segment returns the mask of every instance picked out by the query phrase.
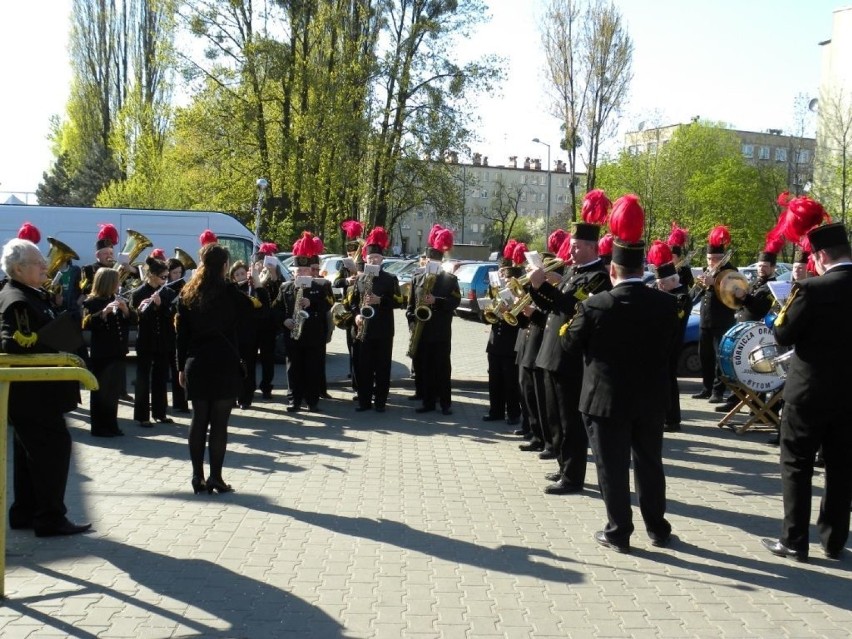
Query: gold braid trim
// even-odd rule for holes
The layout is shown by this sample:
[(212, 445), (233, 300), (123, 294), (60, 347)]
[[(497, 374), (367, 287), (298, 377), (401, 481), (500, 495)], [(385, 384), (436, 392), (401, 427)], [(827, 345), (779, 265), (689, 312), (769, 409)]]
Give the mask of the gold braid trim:
[(38, 339), (38, 335), (35, 333), (31, 333), (28, 335), (23, 334), (20, 330), (16, 330), (13, 335), (13, 339), (23, 348), (31, 348), (37, 343)]

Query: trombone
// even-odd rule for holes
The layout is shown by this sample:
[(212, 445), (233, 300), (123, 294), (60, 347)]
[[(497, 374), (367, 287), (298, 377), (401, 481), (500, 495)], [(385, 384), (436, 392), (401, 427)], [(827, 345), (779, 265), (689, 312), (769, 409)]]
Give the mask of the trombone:
[[(529, 273), (519, 278), (512, 278), (508, 281), (507, 286), (517, 298), (522, 298), (524, 295), (524, 289), (529, 283)], [(545, 273), (553, 271), (565, 265), (565, 262), (558, 258), (550, 258), (543, 261), (542, 269)]]
[[(715, 279), (718, 274), (729, 262), (733, 254), (733, 249), (729, 249), (723, 256), (717, 265), (710, 269), (705, 273), (705, 277), (711, 277)], [(689, 297), (694, 299), (699, 295), (704, 294), (708, 287), (701, 281), (697, 281), (688, 292)]]

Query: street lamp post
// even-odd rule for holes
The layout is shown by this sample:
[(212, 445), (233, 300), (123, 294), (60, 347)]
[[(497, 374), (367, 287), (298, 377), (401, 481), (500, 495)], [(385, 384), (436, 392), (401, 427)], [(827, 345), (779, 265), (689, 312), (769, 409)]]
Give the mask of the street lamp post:
[(542, 141), (537, 137), (532, 139), (532, 142), (541, 144), (547, 146), (547, 202), (545, 222), (545, 238), (547, 238), (549, 233), (549, 222), (551, 210), (551, 178), (550, 144)]

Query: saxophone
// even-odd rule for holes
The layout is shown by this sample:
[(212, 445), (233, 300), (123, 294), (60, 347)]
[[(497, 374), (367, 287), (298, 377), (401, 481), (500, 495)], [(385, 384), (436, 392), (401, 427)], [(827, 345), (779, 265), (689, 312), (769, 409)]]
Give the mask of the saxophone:
[(292, 340), (300, 340), (304, 322), (309, 316), (308, 312), (301, 308), (301, 301), (304, 295), (304, 287), (297, 287), (294, 299), (294, 309), (292, 318), (294, 325), (290, 335)]
[(418, 290), (415, 302), (414, 316), (416, 321), (411, 333), (407, 356), (414, 359), (417, 353), (424, 325), (432, 316), (432, 311), (430, 307), (423, 302), (424, 298), (431, 293), (437, 278), (437, 274), (430, 273), (425, 276), (422, 287)]
[[(359, 313), (362, 317), (362, 321), (355, 336), (355, 339), (362, 342), (365, 340), (368, 326), (369, 320), (373, 318), (375, 314), (375, 308), (367, 304), (362, 304)], [(364, 281), (364, 290), (362, 300), (372, 295), (374, 274), (366, 274)]]

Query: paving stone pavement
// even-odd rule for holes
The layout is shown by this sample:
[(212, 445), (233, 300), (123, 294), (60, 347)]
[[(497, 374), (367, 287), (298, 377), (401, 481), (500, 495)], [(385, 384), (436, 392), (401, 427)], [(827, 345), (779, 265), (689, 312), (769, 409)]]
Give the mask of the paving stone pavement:
[(404, 330), (397, 335), (395, 377), (388, 413), (356, 413), (346, 384), (343, 335), (338, 332), (329, 347), (331, 400), (322, 401), (323, 414), (301, 413), (296, 419), (283, 411), (284, 389), (276, 388), (273, 401), (233, 412), (225, 477), (238, 491), (227, 495), (192, 495), (186, 439), (188, 416), (175, 416), (177, 423), (141, 430), (132, 421), (132, 406), (122, 404), (124, 439), (91, 439), (86, 422), (88, 397), (70, 420), (75, 450), (66, 498), (72, 520), (93, 522), (92, 534), (39, 540), (27, 531), (7, 531), (6, 599), (0, 603), (0, 631), (3, 637), (157, 638), (166, 637), (264, 638), (289, 636), (331, 638), (763, 637), (848, 637), (852, 634), (851, 557), (848, 551), (840, 562), (823, 559), (813, 530), (809, 564), (780, 560), (761, 549), (760, 538), (779, 535), (781, 511), (777, 448), (766, 445), (767, 432), (754, 429), (742, 435), (716, 427), (717, 415), (706, 402), (687, 399), (698, 388), (694, 380), (683, 380), (685, 429), (665, 438), (669, 515), (677, 538), (669, 549), (652, 548), (638, 517), (631, 555), (617, 554), (597, 546), (591, 535), (605, 523), (591, 463), (583, 495), (547, 496), (541, 491), (554, 464), (520, 451), (508, 425), (481, 422), (487, 403), (484, 325), (458, 319), (454, 324), (454, 415), (415, 415), (408, 394)]

